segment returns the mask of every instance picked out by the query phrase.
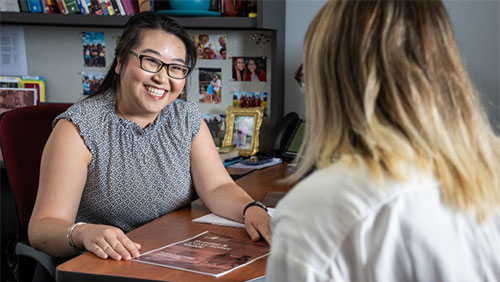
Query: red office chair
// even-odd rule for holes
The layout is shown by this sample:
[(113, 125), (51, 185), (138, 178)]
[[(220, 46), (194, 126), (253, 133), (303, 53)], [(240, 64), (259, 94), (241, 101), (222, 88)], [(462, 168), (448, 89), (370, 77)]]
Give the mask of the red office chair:
[(0, 116), (0, 143), (10, 188), (14, 197), (17, 214), (17, 242), (15, 248), (15, 253), (18, 257), (16, 270), (18, 278), (25, 281), (26, 274), (32, 275), (34, 268), (34, 263), (27, 263), (27, 270), (19, 262), (27, 257), (33, 259), (47, 270), (53, 281), (55, 276), (55, 259), (42, 252), (37, 251), (29, 245), (27, 234), (28, 225), (36, 197), (38, 186), (42, 151), (52, 129), (52, 123), (55, 117), (66, 110), (72, 104), (62, 104), (56, 103), (18, 108), (4, 113)]

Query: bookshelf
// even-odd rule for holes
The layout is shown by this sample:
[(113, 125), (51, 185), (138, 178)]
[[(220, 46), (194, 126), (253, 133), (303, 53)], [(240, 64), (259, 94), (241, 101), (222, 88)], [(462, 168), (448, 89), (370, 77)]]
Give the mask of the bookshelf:
[[(109, 16), (70, 14), (49, 14), (33, 13), (11, 12), (0, 12), (0, 24), (51, 26), (84, 26), (93, 27), (120, 28), (124, 26), (130, 16)], [(222, 28), (239, 29), (257, 29), (258, 18), (236, 17), (173, 17), (173, 19), (186, 28), (193, 29), (218, 29)]]

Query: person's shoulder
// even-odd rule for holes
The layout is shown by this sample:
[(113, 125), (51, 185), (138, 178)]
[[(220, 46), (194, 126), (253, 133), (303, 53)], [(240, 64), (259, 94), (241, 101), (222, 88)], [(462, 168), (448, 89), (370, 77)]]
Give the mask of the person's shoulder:
[(113, 97), (109, 97), (113, 93), (105, 93), (89, 97), (76, 102), (62, 114), (56, 119), (64, 118), (69, 120), (73, 122), (77, 122), (79, 123), (83, 122), (88, 123), (96, 122), (101, 119), (103, 115), (110, 111), (114, 106), (112, 100)]
[(181, 99), (176, 99), (170, 103), (162, 112), (163, 114), (168, 116), (172, 116), (176, 118), (188, 116), (199, 112), (198, 107), (196, 103), (192, 101), (185, 101)]
[(79, 112), (83, 114), (91, 112), (100, 111), (110, 106), (111, 100), (109, 96), (113, 94), (109, 93), (104, 93), (95, 96), (91, 96), (87, 98), (85, 98), (77, 102), (71, 106), (68, 110), (73, 110), (71, 111)]

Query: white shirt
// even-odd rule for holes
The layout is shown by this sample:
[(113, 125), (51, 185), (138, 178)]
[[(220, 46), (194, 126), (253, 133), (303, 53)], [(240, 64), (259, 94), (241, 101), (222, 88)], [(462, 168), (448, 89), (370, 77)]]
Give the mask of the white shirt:
[(383, 184), (377, 184), (362, 164), (354, 169), (338, 163), (314, 173), (296, 186), (278, 205), (272, 221), (273, 234), (271, 250), (267, 265), (266, 281), (360, 281), (400, 282), (415, 281), (429, 282), (434, 281), (500, 281), (500, 215), (496, 213), (487, 223), (479, 224), (474, 216), (459, 212), (442, 202), (438, 181), (430, 174), (420, 173), (415, 169), (409, 169), (405, 181), (399, 182), (386, 177)]

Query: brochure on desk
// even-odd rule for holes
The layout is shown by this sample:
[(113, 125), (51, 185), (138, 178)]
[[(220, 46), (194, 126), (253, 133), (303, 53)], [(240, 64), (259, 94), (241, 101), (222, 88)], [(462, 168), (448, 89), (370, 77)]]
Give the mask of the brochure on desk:
[(221, 276), (250, 263), (269, 254), (269, 245), (263, 241), (254, 242), (250, 239), (241, 239), (209, 231), (205, 231), (197, 236), (178, 242), (144, 253), (134, 261), (172, 268), (217, 277)]

